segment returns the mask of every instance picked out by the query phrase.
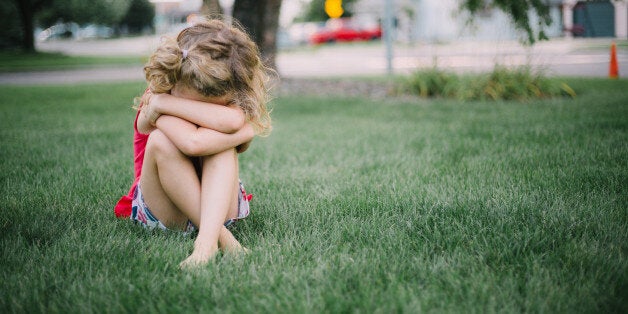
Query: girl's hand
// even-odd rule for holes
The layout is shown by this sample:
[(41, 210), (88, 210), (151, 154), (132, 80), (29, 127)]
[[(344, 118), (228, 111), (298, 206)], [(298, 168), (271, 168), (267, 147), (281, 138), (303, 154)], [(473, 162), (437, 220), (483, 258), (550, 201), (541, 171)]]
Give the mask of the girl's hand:
[(154, 99), (158, 96), (152, 94), (148, 89), (142, 97), (142, 103), (140, 107), (136, 126), (138, 131), (142, 134), (148, 134), (155, 129), (156, 125), (156, 121), (161, 114), (155, 110)]
[(150, 96), (149, 101), (142, 107), (142, 111), (150, 124), (153, 128), (156, 124), (157, 119), (161, 116), (161, 114), (156, 108), (156, 106), (152, 100), (157, 97), (159, 96), (158, 95), (154, 95)]

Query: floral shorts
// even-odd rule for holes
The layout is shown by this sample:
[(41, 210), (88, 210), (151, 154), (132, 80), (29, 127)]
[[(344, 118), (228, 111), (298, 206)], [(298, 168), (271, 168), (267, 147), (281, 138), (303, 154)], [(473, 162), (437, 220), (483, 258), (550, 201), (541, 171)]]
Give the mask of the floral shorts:
[[(169, 230), (166, 226), (154, 216), (145, 202), (141, 190), (140, 185), (138, 184), (133, 194), (131, 219), (147, 228), (152, 229), (157, 228), (163, 230)], [(246, 218), (250, 212), (249, 202), (252, 198), (252, 194), (247, 194), (241, 182), (239, 183), (238, 200), (238, 217), (227, 220), (224, 224), (227, 227), (239, 220)], [(197, 228), (191, 221), (188, 221), (186, 228), (183, 232), (188, 233), (194, 232)]]

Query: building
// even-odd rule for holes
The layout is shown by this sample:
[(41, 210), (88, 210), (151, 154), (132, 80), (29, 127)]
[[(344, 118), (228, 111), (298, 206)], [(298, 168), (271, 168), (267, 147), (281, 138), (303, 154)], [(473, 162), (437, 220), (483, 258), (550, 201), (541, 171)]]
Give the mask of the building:
[(562, 3), (564, 28), (567, 36), (598, 37), (616, 37), (622, 39), (628, 39), (628, 0), (598, 1), (587, 1), (565, 0)]
[[(396, 26), (395, 38), (400, 41), (413, 42), (444, 42), (456, 40), (513, 40), (520, 39), (523, 34), (514, 27), (509, 16), (500, 10), (489, 7), (472, 18), (469, 14), (459, 9), (460, 0), (391, 0), (394, 6)], [(549, 37), (575, 36), (598, 37), (611, 37), (626, 38), (628, 31), (626, 20), (628, 15), (627, 0), (578, 1), (574, 0), (548, 0), (552, 24), (544, 28), (545, 34)], [(359, 0), (350, 8), (356, 17), (383, 20), (385, 0)], [(538, 16), (530, 13), (530, 24), (538, 29)]]

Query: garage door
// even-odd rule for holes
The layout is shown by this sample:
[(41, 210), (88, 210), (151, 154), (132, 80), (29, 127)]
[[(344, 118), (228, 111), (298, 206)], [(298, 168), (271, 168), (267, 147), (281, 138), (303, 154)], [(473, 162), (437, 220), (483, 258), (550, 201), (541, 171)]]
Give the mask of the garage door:
[(614, 5), (609, 1), (580, 1), (574, 8), (574, 12), (573, 16), (574, 20), (574, 35), (585, 37), (615, 37), (614, 22)]

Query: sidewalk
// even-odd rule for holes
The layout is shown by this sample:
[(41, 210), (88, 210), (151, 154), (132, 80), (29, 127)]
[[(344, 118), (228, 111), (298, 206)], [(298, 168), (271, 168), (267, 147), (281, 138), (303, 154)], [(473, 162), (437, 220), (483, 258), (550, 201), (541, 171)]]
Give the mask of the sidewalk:
[[(458, 72), (478, 72), (491, 70), (496, 63), (507, 66), (529, 65), (544, 69), (548, 75), (567, 76), (608, 77), (609, 47), (612, 39), (554, 39), (550, 41), (539, 42), (532, 47), (525, 47), (516, 42), (460, 42), (445, 44), (430, 44), (396, 45), (393, 49), (394, 57), (392, 65), (395, 74), (407, 74), (419, 68), (436, 66)], [(306, 78), (386, 75), (387, 66), (385, 46), (380, 42), (369, 42), (303, 47), (280, 51), (277, 57), (278, 72), (285, 78)], [(143, 80), (142, 65), (137, 66), (101, 67), (73, 70), (8, 73), (0, 73), (0, 84), (21, 85), (54, 84), (70, 84), (94, 82), (133, 81)], [(37, 48), (41, 51), (56, 51), (71, 55), (148, 55), (159, 43), (160, 37), (156, 36), (139, 37), (108, 40), (78, 41), (55, 41), (39, 43)], [(625, 44), (617, 48), (620, 76), (628, 73), (628, 51)]]
[(144, 79), (142, 66), (111, 67), (102, 67), (70, 70), (40, 71), (9, 73), (0, 73), (0, 85), (47, 85), (68, 84), (89, 83), (112, 82), (135, 81), (140, 81)]
[[(548, 75), (567, 76), (607, 77), (610, 57), (610, 47), (611, 39), (555, 39), (551, 41), (540, 42), (531, 47), (523, 46), (516, 42), (461, 42), (445, 44), (428, 44), (396, 45), (393, 49), (394, 58), (392, 62), (393, 72), (397, 74), (405, 74), (413, 72), (418, 68), (427, 68), (435, 66), (457, 72), (483, 72), (492, 70), (496, 64), (507, 66), (519, 66), (528, 65), (545, 70)], [(314, 77), (364, 75), (386, 75), (387, 64), (385, 48), (382, 44), (356, 44), (358, 43), (307, 49), (300, 49), (280, 53), (277, 60), (279, 71), (287, 77)], [(620, 72), (624, 69), (628, 70), (628, 50), (624, 47), (617, 49)]]

